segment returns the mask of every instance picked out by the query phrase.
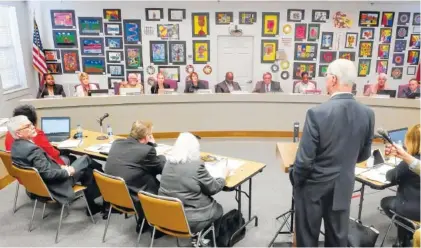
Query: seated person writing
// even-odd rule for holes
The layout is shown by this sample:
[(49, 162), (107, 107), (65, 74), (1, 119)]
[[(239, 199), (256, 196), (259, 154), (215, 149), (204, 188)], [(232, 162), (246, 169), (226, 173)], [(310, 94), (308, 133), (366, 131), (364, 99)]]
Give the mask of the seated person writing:
[[(11, 118), (7, 127), (12, 136), (15, 140), (11, 148), (11, 155), (13, 163), (20, 167), (33, 167), (37, 169), (41, 177), (45, 183), (53, 198), (58, 202), (62, 204), (68, 204), (76, 197), (72, 188), (76, 182), (80, 182), (88, 188), (84, 191), (90, 211), (94, 214), (100, 212), (102, 208), (93, 201), (100, 196), (99, 190), (94, 180), (92, 169), (102, 170), (101, 165), (94, 162), (91, 158), (86, 155), (79, 158), (69, 166), (61, 166), (52, 160), (42, 149), (31, 141), (37, 134), (36, 129), (26, 116), (20, 115)], [(87, 208), (87, 215), (90, 213)]]
[[(420, 221), (420, 176), (410, 170), (408, 163), (403, 161), (393, 169), (389, 170), (386, 175), (386, 179), (395, 185), (399, 185), (396, 196), (392, 196), (386, 197), (381, 200), (381, 207), (389, 218), (392, 218), (393, 214), (390, 210), (392, 210), (396, 213), (409, 219), (415, 221)], [(419, 160), (420, 158), (420, 124), (418, 124), (409, 129), (405, 137), (405, 145), (407, 149), (407, 153)], [(398, 226), (398, 245), (406, 247), (409, 246), (412, 234), (402, 227)], [(408, 221), (400, 219), (399, 220), (405, 223)], [(408, 222), (407, 226), (411, 226)]]
[(233, 91), (241, 91), (241, 88), (238, 83), (234, 81), (234, 76), (232, 72), (227, 72), (225, 76), (225, 80), (223, 82), (219, 83), (215, 86), (215, 93), (229, 93)]
[(387, 81), (387, 75), (384, 73), (380, 73), (377, 78), (377, 83), (373, 85), (371, 85), (365, 90), (364, 95), (365, 96), (369, 96), (377, 94), (377, 92), (381, 91), (382, 90), (387, 90), (388, 88), (386, 83)]
[(302, 81), (295, 84), (294, 88), (293, 93), (305, 93), (305, 91), (310, 90), (316, 90), (316, 87), (314, 83), (309, 81), (309, 77), (308, 72), (302, 72), (301, 75)]
[(203, 89), (208, 89), (208, 88), (202, 80), (199, 80), (198, 74), (196, 72), (192, 72), (190, 75), (190, 80), (186, 82), (185, 89), (184, 93), (194, 93), (198, 91), (196, 90)]
[(79, 77), (80, 85), (76, 86), (75, 89), (75, 95), (73, 96), (80, 97), (88, 96), (88, 91), (91, 90), (98, 90), (98, 88), (95, 84), (91, 83), (90, 84), (89, 76), (87, 73), (83, 72), (79, 74)]
[(278, 92), (283, 92), (283, 91), (280, 85), (280, 82), (274, 81), (272, 81), (272, 74), (268, 72), (267, 72), (263, 74), (263, 81), (261, 81), (257, 82), (254, 91), (253, 89), (253, 93), (259, 93)]
[[(138, 233), (144, 215), (137, 193), (142, 190), (155, 194), (157, 194), (161, 183), (156, 178), (162, 171), (166, 162), (165, 156), (157, 155), (154, 145), (155, 142), (152, 133), (152, 124), (141, 121), (136, 121), (133, 124), (128, 138), (115, 140), (112, 145), (108, 155), (107, 161), (105, 165), (105, 173), (114, 176), (120, 177), (124, 179), (128, 187), (139, 217), (139, 221), (136, 230)], [(155, 235), (156, 238), (163, 235)]]
[(410, 80), (407, 88), (403, 89), (403, 97), (408, 98), (415, 98), (415, 93), (420, 93), (420, 85), (416, 78), (414, 78)]
[(37, 95), (37, 98), (43, 98), (46, 96), (59, 96), (66, 97), (66, 95), (64, 91), (63, 86), (59, 84), (56, 84), (54, 78), (52, 74), (44, 74), (44, 83), (43, 87), (40, 88)]
[(219, 221), (223, 214), (223, 207), (211, 197), (222, 190), (225, 185), (225, 180), (228, 170), (223, 171), (220, 178), (215, 178), (210, 175), (200, 157), (200, 145), (198, 139), (190, 133), (181, 133), (177, 139), (172, 149), (167, 156), (167, 163), (162, 173), (161, 180), (161, 185), (159, 191), (159, 195), (177, 198), (181, 200), (184, 206), (188, 222), (192, 233), (196, 233), (208, 227), (215, 222), (215, 235), (218, 236), (219, 225)]
[(157, 80), (153, 86), (151, 88), (151, 94), (158, 94), (162, 92), (162, 90), (171, 88), (170, 87), (170, 85), (169, 85), (164, 82), (165, 80), (164, 74), (160, 73), (158, 73), (157, 76)]
[(122, 81), (120, 84), (120, 89), (123, 88), (139, 88), (139, 91), (142, 92), (143, 92), (143, 87), (141, 81), (140, 74), (136, 73), (129, 73), (128, 76), (128, 81)]

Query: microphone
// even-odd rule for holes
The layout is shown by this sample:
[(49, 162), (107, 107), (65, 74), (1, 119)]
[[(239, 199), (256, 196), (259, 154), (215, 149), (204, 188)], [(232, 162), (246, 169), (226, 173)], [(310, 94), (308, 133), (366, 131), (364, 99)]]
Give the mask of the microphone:
[[(109, 115), (108, 113), (105, 113), (103, 116), (98, 119), (98, 121), (100, 125), (101, 131), (101, 135), (103, 132), (103, 123), (102, 123), (104, 119), (105, 119), (110, 116)], [(99, 136), (98, 135), (97, 140), (104, 140), (108, 138), (107, 136), (103, 135)]]
[(299, 122), (294, 122), (294, 126), (293, 131), (294, 135), (293, 136), (293, 141), (294, 143), (299, 142)]
[(108, 116), (109, 118), (109, 114), (107, 113), (106, 113), (99, 119), (99, 123), (101, 127), (102, 125), (103, 120), (107, 118)]
[(384, 129), (380, 128), (379, 129), (378, 127), (377, 132), (381, 137), (382, 138), (389, 143), (393, 145), (393, 142), (386, 131)]

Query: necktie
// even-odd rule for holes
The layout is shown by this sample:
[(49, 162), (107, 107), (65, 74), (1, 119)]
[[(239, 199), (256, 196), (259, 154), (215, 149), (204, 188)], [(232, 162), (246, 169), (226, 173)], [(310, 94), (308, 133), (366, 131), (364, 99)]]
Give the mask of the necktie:
[(269, 85), (267, 83), (266, 88), (266, 92), (269, 92)]

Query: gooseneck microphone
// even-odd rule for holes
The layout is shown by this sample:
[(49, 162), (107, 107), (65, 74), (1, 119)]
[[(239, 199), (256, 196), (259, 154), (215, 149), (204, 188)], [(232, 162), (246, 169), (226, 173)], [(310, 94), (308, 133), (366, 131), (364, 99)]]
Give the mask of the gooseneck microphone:
[[(107, 113), (106, 112), (103, 116), (98, 119), (99, 125), (100, 123), (101, 134), (103, 134), (103, 120), (107, 118), (108, 116), (109, 118), (109, 114)], [(104, 140), (108, 138), (107, 136), (103, 135), (99, 136), (98, 135), (97, 140)]]
[(389, 143), (393, 145), (393, 142), (386, 131), (384, 129), (380, 128), (379, 129), (378, 127), (377, 132), (381, 137), (382, 138)]

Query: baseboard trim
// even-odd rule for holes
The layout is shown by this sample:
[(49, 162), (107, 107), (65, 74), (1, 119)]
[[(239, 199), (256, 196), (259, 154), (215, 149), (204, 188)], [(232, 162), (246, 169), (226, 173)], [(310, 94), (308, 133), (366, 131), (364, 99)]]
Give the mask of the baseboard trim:
[(10, 184), (15, 181), (15, 178), (14, 178), (9, 175), (7, 175), (1, 179), (0, 180), (0, 190), (4, 188)]

